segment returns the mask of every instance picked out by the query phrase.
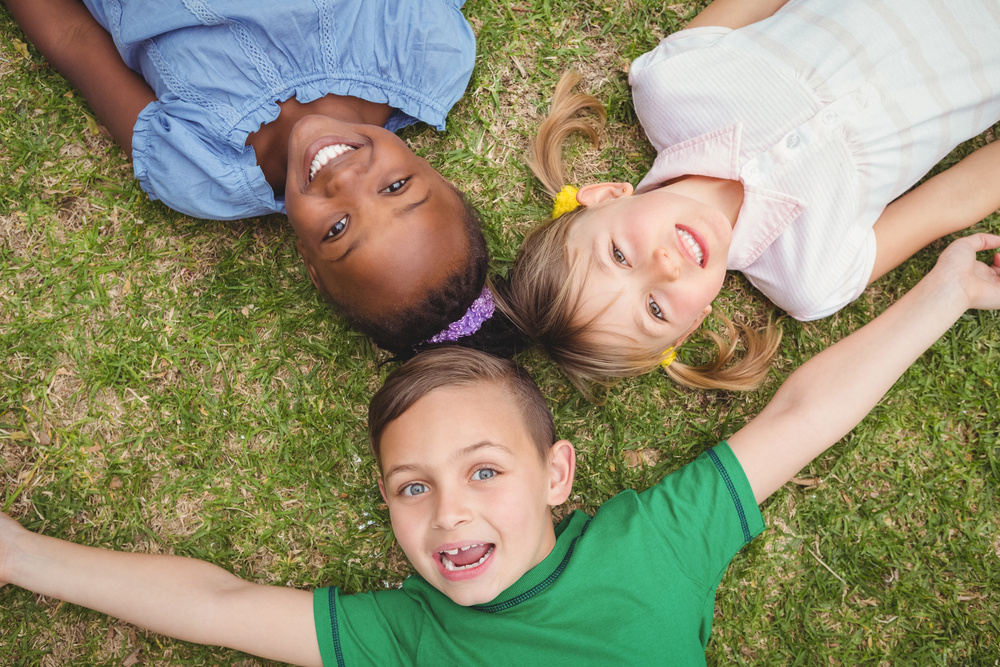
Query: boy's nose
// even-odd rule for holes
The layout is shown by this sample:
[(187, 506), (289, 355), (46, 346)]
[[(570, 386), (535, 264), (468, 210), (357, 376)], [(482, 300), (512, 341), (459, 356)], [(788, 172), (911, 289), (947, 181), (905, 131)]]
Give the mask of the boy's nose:
[(465, 496), (458, 490), (447, 490), (439, 488), (434, 518), (436, 527), (445, 530), (451, 530), (468, 521), (471, 517), (469, 505)]

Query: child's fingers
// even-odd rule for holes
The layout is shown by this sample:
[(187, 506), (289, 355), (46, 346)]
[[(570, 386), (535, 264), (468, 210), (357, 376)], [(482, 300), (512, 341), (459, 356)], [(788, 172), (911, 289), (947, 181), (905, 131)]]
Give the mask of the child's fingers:
[(985, 233), (979, 233), (963, 238), (968, 240), (973, 243), (976, 251), (977, 252), (1000, 248), (1000, 235)]

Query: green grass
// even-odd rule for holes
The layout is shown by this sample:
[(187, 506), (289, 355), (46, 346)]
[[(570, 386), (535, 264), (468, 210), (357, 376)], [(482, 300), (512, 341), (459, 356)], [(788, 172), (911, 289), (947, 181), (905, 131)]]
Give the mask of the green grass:
[[(232, 223), (197, 222), (147, 200), (121, 151), (97, 131), (88, 106), (31, 48), (26, 60), (14, 40), (24, 39), (3, 9), (0, 24), (0, 429), (1, 506), (33, 530), (96, 546), (202, 557), (255, 581), (307, 588), (335, 583), (350, 591), (396, 585), (409, 571), (391, 536), (365, 443), (365, 405), (386, 372), (385, 357), (326, 311), (299, 262), (290, 230), (280, 217)], [(799, 476), (811, 484), (785, 486), (763, 508), (770, 528), (734, 561), (719, 590), (710, 665), (996, 665), (1000, 659), (1000, 521), (996, 512), (1000, 461), (1000, 316), (970, 312), (912, 368), (861, 426)], [(550, 206), (522, 161), (525, 148), (560, 73), (573, 63), (610, 111), (609, 129), (602, 149), (574, 145), (577, 181), (602, 178), (636, 181), (653, 160), (631, 108), (627, 64), (694, 13), (698, 6), (634, 0), (617, 3), (470, 0), (465, 10), (478, 34), (479, 57), (467, 94), (453, 111), (447, 133), (411, 128), (402, 135), (481, 207), (499, 271), (511, 263), (522, 236)], [(755, 416), (791, 369), (879, 313), (929, 270), (945, 242), (939, 242), (896, 270), (851, 306), (827, 320), (806, 324), (785, 320), (780, 361), (762, 390), (745, 394), (682, 391), (658, 373), (619, 384), (601, 407), (586, 403), (547, 360), (524, 357), (551, 402), (560, 434), (575, 440), (581, 461), (571, 507), (591, 510), (622, 488), (649, 486)], [(85, 610), (8, 587), (0, 592), (0, 662), (6, 665), (269, 664), (237, 653), (168, 640)], [(759, 297), (742, 278), (732, 277), (720, 302), (722, 309), (764, 313)], [(995, 215), (978, 228), (1000, 231)]]

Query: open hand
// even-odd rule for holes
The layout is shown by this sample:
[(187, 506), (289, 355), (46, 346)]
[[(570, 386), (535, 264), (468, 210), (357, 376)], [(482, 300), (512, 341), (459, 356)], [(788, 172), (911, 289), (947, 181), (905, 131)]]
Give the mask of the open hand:
[(1000, 236), (986, 233), (981, 233), (958, 239), (950, 244), (942, 253), (931, 273), (949, 285), (961, 288), (966, 300), (967, 308), (982, 309), (1000, 309), (1000, 254), (994, 253), (990, 264), (976, 260), (976, 252), (1000, 249)]

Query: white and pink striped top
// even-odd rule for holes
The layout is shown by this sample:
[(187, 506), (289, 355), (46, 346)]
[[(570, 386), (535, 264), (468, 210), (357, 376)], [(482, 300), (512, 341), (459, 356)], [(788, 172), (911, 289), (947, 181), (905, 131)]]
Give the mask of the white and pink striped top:
[(696, 174), (741, 180), (746, 194), (735, 230), (727, 267), (742, 271), (758, 289), (797, 319), (810, 320), (828, 316), (856, 298), (865, 289), (875, 258), (874, 224), (887, 204), (906, 191), (957, 144), (986, 130), (1000, 118), (1000, 0), (792, 0), (772, 17), (738, 30), (705, 27), (676, 32), (633, 63), (630, 75), (636, 112), (659, 156), (637, 189), (642, 192), (677, 176)]

